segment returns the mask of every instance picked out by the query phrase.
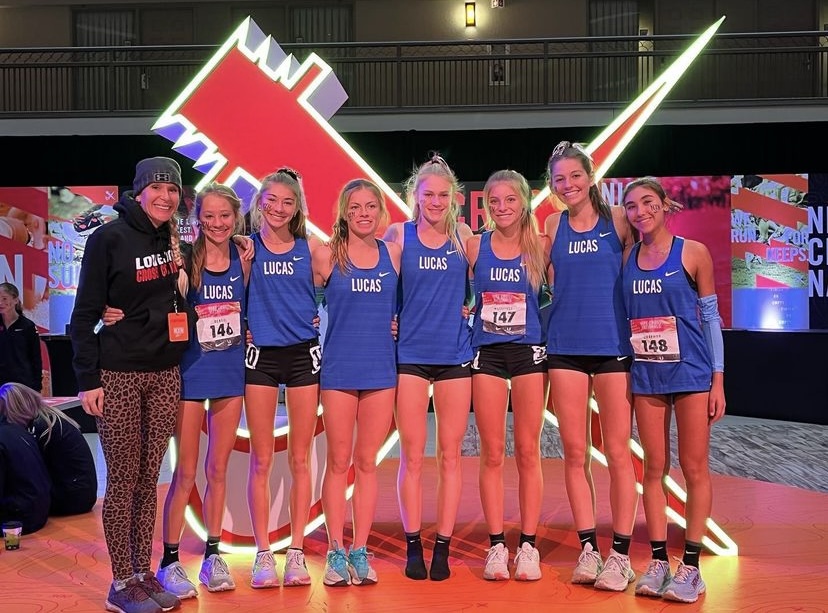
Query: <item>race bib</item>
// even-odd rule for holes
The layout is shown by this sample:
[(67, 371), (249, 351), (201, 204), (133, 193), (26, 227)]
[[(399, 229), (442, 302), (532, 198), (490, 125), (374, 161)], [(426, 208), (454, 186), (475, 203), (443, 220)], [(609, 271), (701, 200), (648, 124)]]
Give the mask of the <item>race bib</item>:
[(651, 362), (679, 362), (681, 357), (678, 338), (676, 318), (672, 316), (631, 319), (631, 341), (636, 360)]
[(484, 332), (506, 335), (526, 335), (526, 294), (517, 292), (482, 292), (482, 307), (480, 313)]
[(241, 308), (239, 302), (221, 302), (216, 303), (197, 305), (195, 309), (198, 317), (196, 324), (196, 332), (199, 343), (203, 351), (212, 351), (225, 350), (242, 342), (241, 318)]

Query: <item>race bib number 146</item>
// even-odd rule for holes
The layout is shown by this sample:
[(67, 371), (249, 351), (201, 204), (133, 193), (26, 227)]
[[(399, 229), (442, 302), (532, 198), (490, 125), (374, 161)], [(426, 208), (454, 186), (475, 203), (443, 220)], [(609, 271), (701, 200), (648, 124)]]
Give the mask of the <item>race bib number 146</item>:
[(203, 351), (211, 351), (224, 350), (230, 347), (241, 344), (242, 340), (241, 319), (241, 308), (239, 302), (221, 302), (217, 303), (197, 305), (195, 309), (198, 316), (196, 327), (197, 337)]

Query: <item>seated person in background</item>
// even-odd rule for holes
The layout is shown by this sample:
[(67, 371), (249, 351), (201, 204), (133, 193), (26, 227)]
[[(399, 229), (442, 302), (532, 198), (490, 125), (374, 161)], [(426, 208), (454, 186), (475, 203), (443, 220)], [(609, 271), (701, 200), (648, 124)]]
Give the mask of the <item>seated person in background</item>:
[(19, 383), (9, 383), (0, 387), (0, 419), (27, 429), (33, 434), (39, 447), (51, 481), (51, 500), (50, 515), (72, 515), (90, 512), (97, 499), (97, 477), (92, 453), (79, 428), (78, 424), (58, 410), (44, 404), (40, 394)]
[(22, 522), (24, 534), (34, 532), (42, 528), (47, 521), (50, 502), (50, 480), (45, 464), (33, 435), (20, 425), (6, 422), (4, 418), (0, 417), (0, 522), (16, 520)]

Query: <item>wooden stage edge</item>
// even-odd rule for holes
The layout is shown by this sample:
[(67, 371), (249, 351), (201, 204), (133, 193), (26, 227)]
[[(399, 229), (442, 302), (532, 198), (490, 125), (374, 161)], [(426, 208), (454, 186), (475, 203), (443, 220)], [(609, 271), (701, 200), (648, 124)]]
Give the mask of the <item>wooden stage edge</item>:
[[(569, 583), (579, 548), (563, 486), (563, 467), (560, 459), (544, 459), (545, 493), (538, 545), (542, 558), (543, 579), (536, 582), (488, 582), (482, 579), (483, 561), (488, 543), (477, 491), (478, 458), (462, 458), (464, 492), (452, 547), (452, 577), (445, 582), (411, 581), (404, 577), (405, 547), (395, 496), (397, 460), (387, 460), (379, 467), (380, 499), (369, 545), (380, 580), (376, 586), (329, 588), (321, 583), (327, 539), (322, 527), (305, 539), (305, 551), (313, 581), (312, 586), (256, 590), (249, 588), (252, 555), (226, 554), (238, 587), (235, 591), (211, 594), (202, 585), (199, 598), (183, 601), (182, 613), (215, 613), (269, 610), (282, 611), (432, 612), (477, 611), (658, 611), (670, 610), (723, 612), (828, 611), (828, 495), (733, 477), (714, 476), (714, 519), (739, 544), (739, 557), (702, 556), (701, 568), (709, 591), (693, 606), (634, 596), (632, 585), (623, 593), (602, 592)], [(0, 551), (1, 609), (4, 613), (101, 612), (111, 576), (101, 525), (99, 502), (90, 514), (67, 518), (52, 518), (39, 533), (23, 537), (20, 551)], [(513, 554), (519, 532), (515, 467), (511, 457), (506, 463), (506, 534)], [(594, 467), (598, 500), (599, 539), (604, 556), (609, 549), (610, 526), (606, 469)], [(634, 570), (640, 574), (646, 567), (650, 553), (640, 505), (631, 552)], [(204, 547), (188, 528), (182, 541), (181, 558), (192, 580), (196, 580)], [(423, 535), (429, 560), (434, 536), (435, 492), (425, 491)], [(670, 554), (679, 555), (683, 536), (679, 527), (671, 526), (669, 538)], [(425, 462), (424, 484), (437, 483), (433, 457)], [(154, 565), (160, 559), (160, 520), (156, 526)], [(280, 577), (285, 556), (277, 555)], [(166, 487), (159, 487), (159, 503)]]

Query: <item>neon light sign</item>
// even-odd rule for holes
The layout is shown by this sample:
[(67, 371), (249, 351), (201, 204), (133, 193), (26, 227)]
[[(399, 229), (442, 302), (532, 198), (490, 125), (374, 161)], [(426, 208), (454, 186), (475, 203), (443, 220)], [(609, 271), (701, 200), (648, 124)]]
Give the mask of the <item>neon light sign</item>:
[[(341, 186), (355, 177), (368, 177), (377, 184), (385, 195), (392, 222), (408, 219), (412, 211), (328, 122), (348, 97), (329, 66), (313, 52), (301, 64), (247, 18), (190, 82), (151, 128), (174, 143), (173, 148), (195, 161), (194, 167), (205, 174), (197, 189), (215, 180), (232, 186), (246, 202), (259, 186), (258, 179), (280, 166), (294, 167), (303, 175), (310, 215), (309, 229), (325, 240), (333, 222), (336, 197)], [(658, 78), (586, 147), (595, 161), (597, 181), (605, 174), (720, 27), (724, 17), (711, 26)], [(736, 555), (737, 545), (709, 518), (709, 534), (703, 542), (715, 554)], [(682, 524), (686, 494), (669, 479), (668, 516)], [(225, 529), (222, 549), (234, 551), (251, 548), (252, 539)], [(197, 533), (203, 534), (198, 491), (194, 488), (186, 518)], [(274, 550), (289, 543), (289, 523), (270, 533)], [(314, 503), (306, 533), (322, 524), (321, 504)], [(239, 431), (235, 451), (249, 454), (248, 433)], [(631, 441), (637, 474), (641, 475), (643, 453), (635, 441)], [(599, 433), (591, 450), (592, 456), (605, 465)], [(376, 461), (380, 462), (396, 440), (396, 432), (391, 432)], [(532, 200), (534, 209), (550, 195), (547, 187)], [(281, 451), (286, 431), (277, 431), (274, 453)], [(557, 427), (556, 418), (547, 410), (545, 419)], [(597, 406), (593, 406), (593, 432), (597, 421)], [(315, 441), (323, 434), (320, 418)], [(353, 483), (353, 469), (348, 477)]]

